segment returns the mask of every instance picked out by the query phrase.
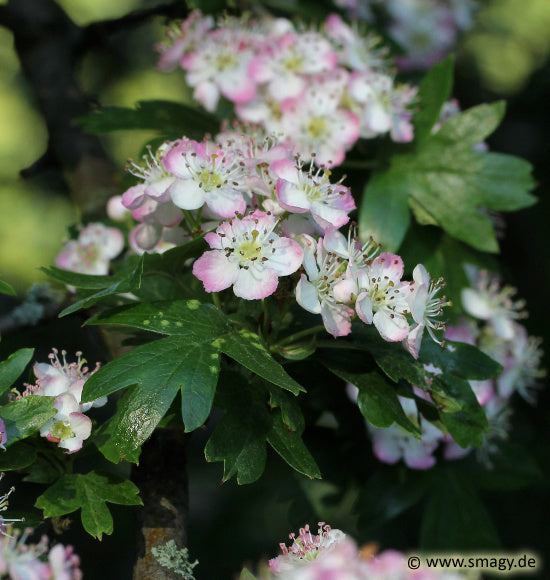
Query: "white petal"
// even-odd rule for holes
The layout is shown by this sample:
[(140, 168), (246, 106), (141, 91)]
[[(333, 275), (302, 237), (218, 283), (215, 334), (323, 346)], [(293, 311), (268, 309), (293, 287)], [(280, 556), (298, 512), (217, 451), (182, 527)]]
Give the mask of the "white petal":
[(300, 306), (311, 313), (318, 314), (321, 312), (321, 305), (318, 296), (318, 292), (314, 285), (309, 282), (304, 274), (302, 274), (296, 288), (296, 299)]
[(183, 209), (191, 210), (200, 208), (204, 204), (205, 198), (205, 192), (199, 185), (198, 181), (191, 179), (178, 179), (172, 184), (168, 190), (175, 205)]

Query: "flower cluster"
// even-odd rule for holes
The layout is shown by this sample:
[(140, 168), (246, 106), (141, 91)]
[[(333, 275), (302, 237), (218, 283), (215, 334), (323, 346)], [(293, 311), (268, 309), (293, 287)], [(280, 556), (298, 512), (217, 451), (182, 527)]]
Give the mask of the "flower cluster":
[(61, 361), (58, 355), (58, 350), (54, 348), (49, 356), (50, 363), (35, 363), (33, 370), (37, 381), (32, 385), (26, 384), (26, 389), (22, 394), (12, 393), (10, 398), (16, 400), (22, 397), (33, 395), (55, 397), (54, 404), (56, 415), (41, 427), (40, 434), (51, 442), (55, 442), (69, 454), (79, 451), (82, 447), (83, 441), (91, 435), (92, 421), (84, 414), (92, 407), (99, 407), (107, 403), (107, 397), (102, 397), (93, 402), (81, 403), (82, 390), (87, 379), (99, 369), (99, 362), (93, 371), (89, 371), (81, 352), (77, 352), (77, 362), (66, 362), (66, 351), (61, 351)]
[[(0, 515), (0, 578), (6, 578), (16, 580), (26, 579), (55, 580), (81, 580), (82, 573), (79, 567), (80, 563), (79, 557), (74, 553), (72, 547), (60, 544), (50, 547), (47, 536), (43, 536), (37, 544), (27, 543), (27, 539), (33, 530), (28, 528), (22, 532), (10, 530), (9, 535), (6, 529), (7, 522), (22, 521), (13, 519), (5, 520)], [(5, 510), (7, 503), (7, 497), (14, 491), (12, 487), (7, 494), (0, 496), (0, 510)]]
[[(486, 272), (469, 269), (474, 286), (462, 291), (462, 305), (467, 314), (454, 326), (447, 328), (445, 338), (474, 345), (501, 364), (504, 370), (497, 378), (480, 381), (470, 381), (470, 385), (488, 418), (490, 430), (481, 452), (481, 459), (489, 461), (488, 455), (496, 451), (495, 440), (508, 437), (508, 420), (511, 412), (510, 399), (515, 391), (532, 404), (535, 400), (533, 389), (546, 373), (540, 368), (541, 358), (540, 339), (528, 336), (526, 328), (517, 321), (525, 316), (523, 301), (513, 301), (515, 290), (509, 286), (501, 287), (497, 279)], [(398, 397), (409, 419), (419, 426), (422, 434), (421, 440), (395, 424), (386, 429), (379, 429), (369, 425), (375, 455), (384, 463), (395, 463), (401, 459), (412, 469), (428, 469), (435, 464), (434, 452), (441, 446), (445, 460), (459, 459), (470, 453), (471, 448), (464, 449), (420, 415), (415, 402), (410, 398)], [(425, 365), (425, 370), (434, 376), (442, 372), (432, 365)], [(415, 387), (414, 391), (418, 397), (427, 398), (427, 392)], [(355, 397), (357, 392), (350, 386), (350, 396)]]
[[(379, 253), (378, 247), (371, 239), (364, 244), (350, 232), (347, 238), (338, 230), (349, 222), (349, 213), (356, 208), (350, 190), (340, 182), (332, 183), (330, 169), (305, 163), (289, 143), (274, 136), (262, 140), (239, 133), (238, 129), (225, 131), (214, 140), (195, 141), (187, 138), (163, 144), (156, 153), (147, 155), (146, 169), (131, 169), (144, 180), (123, 193), (122, 202), (140, 223), (131, 231), (130, 240), (136, 251), (157, 251), (168, 228), (182, 239), (210, 229), (204, 238), (211, 248), (193, 264), (193, 272), (208, 292), (219, 292), (233, 286), (234, 295), (248, 300), (266, 298), (277, 290), (279, 277), (291, 275), (303, 267), (295, 291), (298, 304), (310, 312), (321, 315), (327, 331), (335, 337), (349, 334), (354, 316), (368, 324), (373, 324), (385, 341), (402, 341), (407, 350), (417, 358), (425, 328), (436, 341), (435, 331), (444, 328), (439, 318), (448, 302), (437, 295), (443, 280), (433, 282), (422, 264), (416, 267), (411, 281), (403, 280), (404, 266), (401, 257), (390, 253)], [(175, 222), (162, 221), (165, 215), (175, 216)]]
[(443, 284), (442, 279), (434, 283), (423, 265), (417, 265), (413, 272), (413, 281), (402, 280), (404, 267), (401, 257), (395, 254), (384, 252), (377, 255), (379, 248), (371, 239), (365, 244), (349, 234), (347, 239), (342, 233), (334, 229), (330, 229), (316, 241), (312, 236), (302, 235), (301, 239), (304, 246), (304, 271), (296, 289), (297, 302), (308, 311), (321, 314), (326, 328), (333, 336), (343, 336), (351, 333), (351, 320), (354, 315), (367, 324), (374, 324), (384, 341), (402, 341), (404, 346), (414, 357), (418, 357), (424, 329), (427, 328), (433, 339), (439, 342), (433, 331), (445, 328), (438, 318), (442, 313), (444, 307), (450, 304), (445, 298), (435, 296)]
[(99, 275), (106, 275), (109, 271), (110, 261), (121, 253), (124, 247), (124, 236), (119, 229), (106, 226), (98, 222), (93, 222), (82, 228), (77, 239), (68, 241), (55, 260), (56, 265), (61, 269), (84, 274)]
[(403, 54), (396, 57), (396, 62), (403, 70), (420, 69), (427, 69), (450, 53), (455, 49), (460, 34), (471, 27), (477, 4), (474, 0), (335, 0), (336, 5), (347, 10), (351, 17), (373, 23), (378, 13), (382, 15), (381, 22), (390, 38), (402, 49)]
[(293, 142), (298, 152), (307, 160), (314, 158), (318, 165), (332, 166), (341, 164), (347, 152), (360, 137), (371, 138), (388, 134), (396, 142), (412, 141), (411, 107), (416, 95), (416, 89), (396, 82), (376, 37), (360, 33), (333, 13), (319, 29), (298, 29), (287, 19), (255, 20), (226, 18), (217, 23), (195, 11), (183, 22), (179, 31), (171, 29), (166, 43), (159, 45), (161, 70), (169, 70), (179, 66), (185, 70), (187, 83), (194, 89), (194, 97), (209, 111), (215, 110), (222, 96), (231, 101), (239, 120), (261, 124), (266, 134), (281, 133)]
[[(369, 545), (359, 548), (352, 538), (339, 530), (334, 529), (320, 521), (317, 535), (313, 534), (307, 525), (300, 529), (299, 535), (290, 534), (291, 544), (288, 548), (284, 543), (280, 544), (282, 554), (269, 561), (269, 578), (281, 580), (319, 580), (323, 578), (338, 580), (363, 580), (370, 578), (381, 580), (407, 579), (438, 580), (458, 580), (465, 577), (461, 573), (423, 568), (413, 570), (407, 564), (407, 559), (404, 554), (390, 549), (377, 554), (376, 545)], [(478, 578), (470, 575), (469, 578)]]

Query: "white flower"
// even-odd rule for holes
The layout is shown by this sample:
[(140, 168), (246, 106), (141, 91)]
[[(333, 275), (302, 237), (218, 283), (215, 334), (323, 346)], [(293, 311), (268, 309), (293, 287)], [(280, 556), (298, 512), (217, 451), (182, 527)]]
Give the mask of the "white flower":
[(323, 237), (316, 242), (310, 235), (304, 234), (300, 238), (304, 251), (304, 259), (303, 264), (306, 274), (302, 274), (296, 288), (296, 301), (306, 310), (315, 314), (321, 314), (325, 327), (329, 333), (335, 337), (348, 335), (351, 331), (351, 318), (354, 313), (353, 309), (337, 300), (334, 293), (334, 286), (342, 280), (347, 266), (334, 254), (327, 252), (324, 246)]
[(298, 269), (302, 262), (303, 251), (299, 244), (289, 238), (279, 236), (273, 231), (279, 221), (272, 215), (257, 210), (241, 219), (237, 218), (221, 223), (217, 230), (206, 235), (205, 239), (212, 249), (204, 253), (193, 265), (193, 274), (202, 281), (206, 292), (217, 292), (232, 286), (236, 296), (249, 300), (265, 298), (275, 292), (278, 285), (278, 277), (290, 275)]

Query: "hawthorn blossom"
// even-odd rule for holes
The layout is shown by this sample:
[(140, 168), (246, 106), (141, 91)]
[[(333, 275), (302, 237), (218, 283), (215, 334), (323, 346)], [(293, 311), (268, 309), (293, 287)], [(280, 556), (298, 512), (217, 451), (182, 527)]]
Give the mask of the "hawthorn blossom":
[(101, 275), (108, 275), (110, 261), (120, 253), (124, 246), (124, 238), (121, 231), (115, 228), (105, 226), (98, 222), (89, 224), (81, 229), (79, 234), (78, 239), (69, 241), (57, 256), (55, 260), (56, 265), (61, 269), (84, 274)]
[(202, 281), (206, 292), (217, 292), (232, 286), (236, 296), (249, 300), (265, 298), (275, 292), (278, 285), (278, 277), (290, 275), (298, 269), (302, 263), (303, 251), (299, 244), (289, 238), (279, 236), (274, 232), (279, 220), (270, 214), (257, 210), (251, 214), (221, 223), (216, 231), (206, 234), (205, 239), (212, 249), (204, 253), (193, 265), (193, 274)]
[(342, 69), (331, 74), (313, 78), (304, 93), (298, 98), (288, 99), (281, 104), (281, 113), (280, 126), (285, 135), (291, 140), (304, 159), (312, 160), (319, 166), (331, 167), (340, 165), (344, 160), (346, 152), (350, 149), (360, 136), (360, 119), (355, 113), (341, 105), (348, 79), (348, 73)]
[(400, 256), (385, 252), (375, 258), (372, 263), (358, 279), (360, 291), (357, 297), (355, 305), (357, 314), (362, 321), (368, 324), (373, 323), (384, 340), (389, 341), (401, 341), (406, 338), (409, 332), (409, 324), (406, 317), (410, 310), (409, 297), (413, 289), (413, 284), (401, 281), (404, 268), (403, 262)]
[(389, 428), (381, 429), (368, 425), (373, 441), (373, 452), (382, 462), (392, 464), (403, 459), (407, 466), (413, 469), (428, 469), (435, 465), (435, 458), (433, 454), (444, 434), (439, 429), (423, 418), (419, 417), (415, 400), (403, 397), (398, 397), (405, 413), (412, 422), (420, 427), (421, 433), (421, 438), (417, 439), (413, 434), (394, 423)]
[(278, 101), (301, 96), (307, 84), (307, 76), (332, 70), (336, 65), (337, 57), (330, 44), (321, 34), (311, 31), (307, 31), (300, 34), (289, 32), (278, 38), (250, 62), (249, 73), (258, 84), (267, 84), (266, 88), (268, 95)]
[(217, 215), (226, 218), (234, 217), (236, 213), (244, 213), (247, 205), (243, 195), (245, 187), (243, 181), (246, 175), (242, 162), (236, 152), (221, 145), (206, 140), (202, 142), (189, 141), (173, 148), (167, 153), (163, 160), (165, 167), (178, 179), (170, 188), (171, 199), (176, 206), (185, 210), (196, 210), (200, 208), (206, 203), (209, 209)]
[(371, 33), (367, 33), (358, 30), (356, 21), (353, 27), (345, 23), (339, 15), (331, 13), (324, 24), (324, 28), (337, 53), (339, 63), (344, 66), (352, 70), (358, 70), (367, 72), (376, 71), (382, 72), (387, 66), (387, 49), (379, 47), (380, 39)]
[(303, 163), (299, 160), (282, 159), (274, 162), (270, 165), (271, 171), (279, 178), (276, 185), (277, 198), (281, 207), (294, 213), (310, 213), (316, 223), (324, 229), (331, 226), (337, 228), (345, 224), (350, 220), (348, 214), (356, 207), (350, 189), (338, 183), (333, 185), (329, 180), (330, 170), (314, 169), (311, 165), (308, 171), (303, 171)]
[(222, 95), (236, 103), (244, 103), (251, 100), (254, 96), (256, 91), (256, 83), (249, 73), (249, 68), (254, 55), (250, 39), (246, 37), (242, 30), (235, 30), (228, 28), (219, 28), (202, 37), (200, 42), (196, 43), (193, 50), (182, 55), (180, 62), (183, 68), (187, 71), (186, 78), (189, 85), (194, 88), (194, 98), (198, 101), (209, 111), (215, 110)]
[(413, 138), (412, 114), (411, 106), (416, 96), (417, 88), (406, 85), (396, 85), (391, 77), (383, 73), (357, 72), (352, 74), (348, 89), (350, 98), (356, 103), (357, 113), (361, 123), (360, 128), (360, 134), (367, 139), (388, 133), (395, 142), (410, 142)]
[(462, 304), (467, 313), (476, 318), (488, 321), (494, 329), (497, 335), (504, 340), (512, 340), (515, 334), (514, 320), (524, 318), (527, 314), (522, 310), (526, 304), (523, 300), (514, 302), (512, 298), (516, 292), (515, 288), (507, 285), (501, 288), (497, 279), (489, 275), (487, 271), (482, 270), (477, 273), (474, 288), (464, 288), (461, 294)]
[(322, 237), (317, 240), (304, 233), (300, 238), (304, 251), (303, 267), (305, 271), (302, 275), (296, 287), (296, 301), (306, 310), (315, 314), (321, 314), (326, 330), (335, 337), (348, 335), (351, 331), (351, 319), (354, 314), (353, 309), (337, 300), (334, 293), (334, 288), (343, 278), (346, 266), (336, 255), (327, 251)]
[(130, 245), (139, 253), (152, 250), (160, 241), (164, 228), (173, 228), (178, 226), (183, 218), (183, 211), (172, 202), (170, 194), (171, 188), (176, 186), (177, 178), (166, 169), (163, 161), (168, 152), (174, 148), (180, 148), (188, 144), (188, 140), (184, 139), (176, 142), (168, 142), (161, 145), (153, 155), (150, 149), (148, 155), (144, 156), (144, 165), (140, 166), (130, 161), (127, 168), (130, 173), (143, 181), (123, 192), (122, 205), (131, 212), (133, 218), (140, 223), (130, 232)]
[(443, 307), (450, 306), (451, 302), (444, 297), (437, 298), (435, 296), (444, 285), (443, 279), (432, 281), (426, 269), (422, 264), (418, 264), (413, 271), (414, 288), (409, 298), (410, 311), (415, 321), (402, 345), (416, 358), (418, 358), (423, 334), (426, 327), (431, 338), (439, 344), (443, 343), (434, 333), (439, 330), (445, 330), (445, 325), (438, 318), (443, 312)]
[[(60, 359), (58, 349), (54, 348), (48, 356), (50, 364), (37, 362), (33, 367), (33, 371), (37, 379), (35, 385), (27, 385), (27, 394), (32, 394), (46, 396), (57, 396), (69, 392), (76, 400), (80, 404), (82, 390), (85, 383), (89, 377), (99, 370), (100, 364), (96, 363), (95, 369), (90, 372), (80, 351), (76, 353), (77, 361), (68, 363), (66, 359), (66, 350), (61, 351)], [(107, 397), (102, 397), (93, 402), (82, 404), (81, 409), (84, 413), (91, 408), (103, 406), (107, 401)]]
[(344, 540), (345, 535), (341, 530), (333, 529), (328, 525), (319, 521), (317, 535), (311, 533), (309, 525), (307, 524), (299, 530), (299, 534), (297, 537), (294, 533), (288, 534), (292, 543), (288, 548), (285, 543), (280, 543), (281, 555), (269, 561), (269, 569), (275, 574), (277, 578), (295, 578), (297, 574), (312, 562), (323, 557), (337, 545)]
[[(44, 535), (37, 544), (27, 543), (27, 538), (32, 532), (32, 528), (28, 528), (21, 534), (17, 531), (10, 535), (0, 535), (0, 576), (17, 580), (82, 580), (82, 573), (79, 567), (80, 559), (74, 554), (71, 546), (65, 546), (58, 544), (49, 551), (48, 538)], [(47, 561), (42, 560), (47, 553)]]
[(166, 33), (168, 38), (166, 42), (157, 44), (155, 47), (157, 51), (161, 53), (157, 66), (161, 71), (169, 71), (175, 69), (180, 62), (185, 53), (194, 51), (196, 46), (213, 27), (214, 23), (212, 16), (203, 16), (199, 10), (193, 10), (187, 18), (177, 27), (169, 28)]
[(67, 450), (66, 453), (70, 454), (80, 450), (83, 444), (83, 441), (89, 437), (91, 433), (92, 424), (90, 419), (80, 411), (80, 405), (74, 396), (67, 392), (56, 397), (53, 405), (57, 412), (54, 417), (41, 427), (40, 432), (41, 436), (46, 437), (49, 441), (57, 443), (59, 447)]

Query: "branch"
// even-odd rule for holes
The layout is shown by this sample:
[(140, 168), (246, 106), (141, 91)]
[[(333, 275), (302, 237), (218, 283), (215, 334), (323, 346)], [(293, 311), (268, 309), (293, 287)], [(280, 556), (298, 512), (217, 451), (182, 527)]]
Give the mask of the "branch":
[(157, 561), (152, 552), (152, 547), (160, 547), (173, 539), (179, 548), (183, 548), (187, 541), (186, 533), (188, 510), (188, 486), (186, 460), (186, 449), (187, 437), (181, 429), (156, 429), (148, 441), (144, 444), (139, 466), (132, 469), (132, 479), (140, 489), (140, 493), (144, 504), (139, 513), (141, 535), (138, 539), (139, 553), (133, 576), (133, 580), (167, 580), (182, 578), (174, 572), (170, 572)]

